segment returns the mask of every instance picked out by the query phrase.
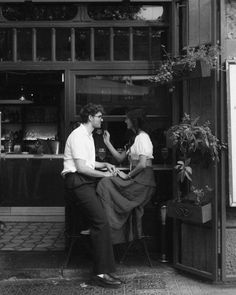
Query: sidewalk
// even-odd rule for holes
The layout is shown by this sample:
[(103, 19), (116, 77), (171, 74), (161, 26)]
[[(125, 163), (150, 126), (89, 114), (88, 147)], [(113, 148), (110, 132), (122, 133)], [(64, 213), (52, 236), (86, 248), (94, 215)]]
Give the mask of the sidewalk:
[(117, 275), (126, 282), (120, 289), (105, 289), (100, 287), (94, 286), (90, 280), (90, 270), (91, 265), (88, 259), (84, 257), (74, 255), (68, 269), (61, 272), (61, 267), (63, 264), (65, 257), (64, 253), (60, 251), (37, 252), (1, 251), (0, 254), (0, 295), (87, 295), (104, 295), (108, 294), (115, 295), (181, 295), (231, 295), (236, 294), (236, 286), (215, 285), (210, 282), (199, 279), (174, 270), (170, 265), (160, 263), (157, 259), (153, 258), (153, 268), (148, 267), (143, 257), (135, 257), (129, 256), (125, 264), (117, 266)]
[(124, 265), (117, 265), (117, 275), (126, 282), (120, 289), (105, 289), (100, 287), (94, 286), (90, 280), (90, 276), (91, 264), (90, 259), (83, 254), (74, 253), (67, 269), (62, 271), (62, 267), (65, 261), (64, 244), (64, 224), (60, 223), (8, 223), (6, 229), (0, 235), (0, 295), (90, 295), (151, 295), (155, 294), (162, 295), (231, 295), (236, 294), (236, 286), (220, 285), (215, 285), (208, 281), (204, 281), (200, 279), (175, 270), (170, 264), (163, 264), (159, 262), (157, 254), (151, 254), (153, 266), (151, 269), (143, 255), (129, 255)]

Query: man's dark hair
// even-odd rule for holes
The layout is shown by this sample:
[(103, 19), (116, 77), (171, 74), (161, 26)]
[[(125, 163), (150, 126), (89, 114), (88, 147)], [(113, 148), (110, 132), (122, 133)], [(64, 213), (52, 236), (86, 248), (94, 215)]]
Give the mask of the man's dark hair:
[(93, 116), (100, 112), (103, 114), (104, 114), (104, 109), (102, 105), (98, 104), (89, 103), (83, 107), (80, 112), (81, 123), (87, 123), (90, 115)]

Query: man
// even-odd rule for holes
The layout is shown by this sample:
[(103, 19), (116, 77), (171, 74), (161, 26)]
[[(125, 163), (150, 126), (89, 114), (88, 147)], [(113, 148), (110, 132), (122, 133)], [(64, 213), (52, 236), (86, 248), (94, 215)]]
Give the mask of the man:
[[(93, 280), (98, 284), (105, 287), (117, 288), (121, 286), (121, 281), (117, 278), (111, 275), (115, 270), (115, 264), (112, 244), (110, 236), (110, 230), (104, 209), (96, 193), (96, 185), (99, 179), (103, 177), (113, 176), (116, 172), (115, 166), (108, 163), (95, 162), (95, 147), (92, 133), (95, 128), (101, 128), (103, 110), (103, 106), (90, 103), (83, 107), (80, 113), (81, 121), (81, 125), (71, 132), (66, 142), (64, 157), (64, 167), (62, 174), (65, 180), (65, 184), (66, 188), (72, 191), (76, 202), (83, 212), (88, 218), (90, 225), (90, 233), (94, 255)], [(106, 171), (97, 170), (97, 169), (107, 168)]]

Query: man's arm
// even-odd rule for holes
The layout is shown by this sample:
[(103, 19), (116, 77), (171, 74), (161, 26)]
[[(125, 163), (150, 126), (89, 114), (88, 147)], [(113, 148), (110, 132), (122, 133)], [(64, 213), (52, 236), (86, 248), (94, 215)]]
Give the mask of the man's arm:
[(111, 163), (103, 162), (97, 162), (96, 160), (95, 165), (95, 166), (97, 169), (101, 169), (106, 168), (110, 173), (111, 171), (112, 175), (116, 175), (117, 174), (117, 170), (115, 166), (116, 165), (109, 164)]
[[(86, 161), (81, 159), (76, 159), (74, 160), (75, 162), (76, 168), (78, 172), (88, 176), (101, 178), (104, 177), (108, 177), (113, 175), (109, 170), (107, 171), (103, 171), (95, 170), (91, 168), (86, 165)], [(106, 168), (108, 167), (104, 165), (107, 163), (100, 163), (101, 165), (101, 167), (97, 167), (96, 165), (96, 168)], [(95, 162), (98, 163), (100, 162)]]

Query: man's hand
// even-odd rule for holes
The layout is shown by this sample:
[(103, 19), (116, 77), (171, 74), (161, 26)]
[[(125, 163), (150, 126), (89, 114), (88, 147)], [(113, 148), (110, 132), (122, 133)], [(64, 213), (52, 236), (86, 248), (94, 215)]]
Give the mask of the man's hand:
[(116, 166), (109, 163), (104, 164), (106, 165), (106, 167), (110, 173), (112, 173), (113, 176), (116, 176), (117, 174), (117, 168), (115, 167)]

